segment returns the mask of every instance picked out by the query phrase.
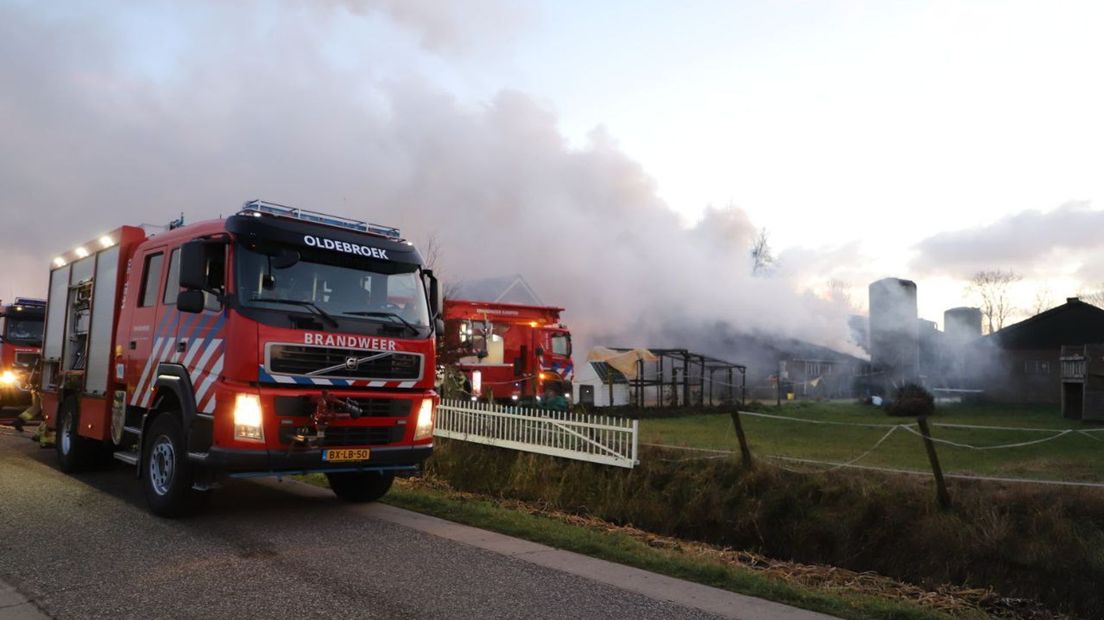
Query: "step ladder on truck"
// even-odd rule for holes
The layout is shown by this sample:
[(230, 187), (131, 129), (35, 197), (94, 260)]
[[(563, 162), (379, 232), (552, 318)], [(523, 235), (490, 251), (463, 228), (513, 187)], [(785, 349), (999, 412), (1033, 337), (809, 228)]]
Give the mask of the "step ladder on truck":
[(194, 508), (197, 499), (225, 478), (324, 472), (337, 496), (350, 501), (372, 501), (387, 492), (395, 475), (412, 472), (431, 454), (433, 421), (439, 398), (434, 388), (435, 338), (441, 323), (438, 283), (413, 246), (394, 228), (253, 200), (231, 217), (185, 225), (180, 221), (166, 231), (150, 235), (140, 227), (122, 226), (54, 258), (50, 276), (40, 382), (46, 423), (57, 432), (57, 456), (64, 472), (79, 471), (107, 454), (134, 467), (152, 512), (173, 517)]

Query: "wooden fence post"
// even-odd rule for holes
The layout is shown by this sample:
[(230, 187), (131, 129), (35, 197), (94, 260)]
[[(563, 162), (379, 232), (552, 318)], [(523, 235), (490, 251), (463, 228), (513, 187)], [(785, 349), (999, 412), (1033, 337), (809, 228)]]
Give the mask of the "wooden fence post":
[(746, 437), (742, 425), (738, 409), (734, 409), (731, 415), (735, 430), (739, 441), (743, 465), (749, 468), (752, 464), (752, 460)]
[(941, 508), (946, 509), (950, 508), (951, 504), (951, 500), (947, 490), (935, 448), (925, 416), (917, 417), (917, 423), (922, 435), (933, 473), (936, 484), (938, 500)]

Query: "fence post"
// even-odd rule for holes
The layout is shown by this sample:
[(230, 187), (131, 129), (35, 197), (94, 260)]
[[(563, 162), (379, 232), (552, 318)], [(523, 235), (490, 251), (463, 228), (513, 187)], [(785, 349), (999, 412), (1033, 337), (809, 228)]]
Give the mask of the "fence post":
[(934, 444), (931, 438), (930, 432), (925, 415), (917, 418), (918, 427), (922, 434), (926, 450), (932, 467), (934, 479), (936, 483), (938, 500), (941, 508), (946, 509), (950, 508), (951, 502), (945, 483)]
[(751, 455), (741, 421), (738, 409), (734, 409), (731, 415), (735, 430), (739, 441), (743, 465), (749, 468), (752, 464)]
[(632, 464), (634, 465), (639, 463), (639, 419), (632, 419), (632, 424), (631, 428), (632, 436), (632, 451), (631, 456)]

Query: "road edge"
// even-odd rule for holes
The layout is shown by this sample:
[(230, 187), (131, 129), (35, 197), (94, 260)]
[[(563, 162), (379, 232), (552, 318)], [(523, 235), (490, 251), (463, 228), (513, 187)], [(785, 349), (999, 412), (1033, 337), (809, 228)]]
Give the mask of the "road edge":
[(50, 618), (38, 608), (31, 599), (27, 598), (19, 592), (17, 588), (0, 578), (0, 619), (7, 620), (42, 620)]
[[(436, 517), (378, 503), (358, 506), (354, 508), (367, 516), (534, 564), (585, 578), (655, 599), (699, 610), (722, 617), (740, 620), (827, 620), (835, 617), (648, 571), (449, 521)], [(285, 479), (282, 483), (265, 481), (261, 483), (311, 496), (332, 497), (330, 492), (304, 482)]]

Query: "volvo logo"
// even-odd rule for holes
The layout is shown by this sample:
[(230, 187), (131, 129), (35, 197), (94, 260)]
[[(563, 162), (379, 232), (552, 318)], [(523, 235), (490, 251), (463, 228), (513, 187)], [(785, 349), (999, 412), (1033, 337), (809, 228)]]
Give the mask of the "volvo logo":
[(358, 369), (359, 363), (360, 361), (358, 357), (347, 357), (345, 361), (345, 370), (354, 370)]

